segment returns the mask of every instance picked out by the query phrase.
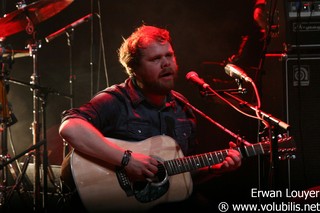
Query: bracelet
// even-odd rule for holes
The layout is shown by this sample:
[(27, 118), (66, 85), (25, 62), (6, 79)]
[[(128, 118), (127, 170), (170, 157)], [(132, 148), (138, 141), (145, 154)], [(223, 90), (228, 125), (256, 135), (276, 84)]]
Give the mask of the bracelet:
[(126, 150), (124, 153), (121, 163), (121, 167), (123, 168), (128, 165), (129, 161), (130, 160), (132, 151), (130, 150)]

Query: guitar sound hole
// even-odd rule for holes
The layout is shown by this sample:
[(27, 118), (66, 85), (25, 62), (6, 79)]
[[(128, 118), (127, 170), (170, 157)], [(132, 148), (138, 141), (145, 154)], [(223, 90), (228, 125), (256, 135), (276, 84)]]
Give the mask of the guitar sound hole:
[(159, 163), (157, 167), (158, 167), (158, 171), (156, 175), (155, 176), (154, 180), (152, 180), (152, 183), (156, 185), (163, 182), (164, 180), (165, 182), (167, 178), (167, 174), (164, 166), (162, 165), (164, 164)]
[(158, 164), (158, 172), (155, 176), (151, 181), (135, 182), (133, 185), (134, 194), (137, 200), (143, 203), (146, 203), (155, 200), (159, 198), (167, 192), (169, 188), (169, 184), (170, 184), (168, 180), (166, 171), (163, 165), (164, 164)]

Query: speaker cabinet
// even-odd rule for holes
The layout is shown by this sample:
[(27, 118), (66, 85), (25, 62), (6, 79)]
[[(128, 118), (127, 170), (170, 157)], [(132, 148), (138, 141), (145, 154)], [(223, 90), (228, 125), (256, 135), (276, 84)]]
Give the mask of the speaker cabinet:
[(260, 84), (262, 110), (287, 123), (290, 125), (288, 133), (294, 139), (296, 146), (296, 158), (285, 162), (281, 162), (281, 167), (279, 172), (281, 177), (281, 183), (284, 187), (294, 189), (305, 189), (320, 185), (320, 115), (319, 111), (320, 107), (320, 55), (302, 55), (298, 57), (297, 55), (275, 54), (268, 54), (266, 58)]
[(287, 121), (291, 127), (289, 131), (289, 134), (294, 137), (297, 147), (297, 158), (292, 161), (291, 173), (292, 187), (295, 188), (309, 188), (320, 184), (320, 171), (319, 167), (320, 157), (320, 113), (318, 112), (320, 108), (320, 55), (302, 55), (301, 57), (293, 56), (289, 56), (286, 60), (285, 64), (286, 106)]

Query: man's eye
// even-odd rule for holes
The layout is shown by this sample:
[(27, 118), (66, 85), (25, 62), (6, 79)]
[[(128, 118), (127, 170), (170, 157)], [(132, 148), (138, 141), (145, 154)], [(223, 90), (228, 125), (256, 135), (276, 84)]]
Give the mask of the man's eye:
[(170, 59), (174, 58), (174, 54), (172, 53), (170, 53), (165, 56), (169, 59)]

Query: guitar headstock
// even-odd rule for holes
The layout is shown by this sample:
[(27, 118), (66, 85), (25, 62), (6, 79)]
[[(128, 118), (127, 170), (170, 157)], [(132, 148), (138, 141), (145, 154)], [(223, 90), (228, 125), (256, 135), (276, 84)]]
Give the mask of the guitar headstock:
[[(287, 134), (281, 134), (283, 135), (278, 135), (277, 139), (278, 151), (279, 160), (294, 159), (296, 158), (296, 154), (295, 156), (296, 150), (296, 145), (294, 140), (292, 136), (288, 136)], [(261, 144), (265, 153), (270, 154), (270, 150), (271, 146), (270, 144), (270, 140), (267, 140), (263, 138)]]

